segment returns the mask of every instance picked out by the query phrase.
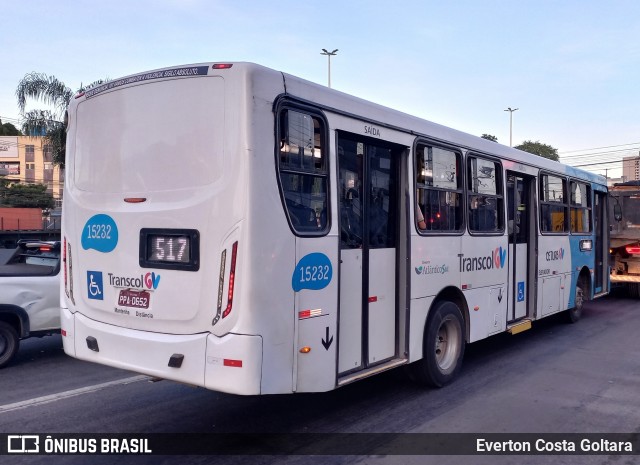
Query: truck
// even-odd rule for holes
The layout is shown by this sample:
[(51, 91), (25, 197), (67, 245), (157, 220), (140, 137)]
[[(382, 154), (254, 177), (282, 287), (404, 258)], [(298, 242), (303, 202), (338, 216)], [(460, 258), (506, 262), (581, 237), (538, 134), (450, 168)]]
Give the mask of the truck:
[(13, 253), (5, 251), (9, 258), (0, 262), (0, 368), (7, 366), (17, 354), (21, 340), (31, 337), (40, 337), (60, 332), (60, 299), (59, 295), (60, 281), (60, 241), (39, 241), (21, 240)]
[(610, 278), (613, 285), (617, 284), (626, 286), (631, 297), (640, 298), (640, 181), (636, 180), (622, 183), (617, 183), (609, 189), (610, 195), (609, 199), (610, 205), (610, 257), (611, 271)]

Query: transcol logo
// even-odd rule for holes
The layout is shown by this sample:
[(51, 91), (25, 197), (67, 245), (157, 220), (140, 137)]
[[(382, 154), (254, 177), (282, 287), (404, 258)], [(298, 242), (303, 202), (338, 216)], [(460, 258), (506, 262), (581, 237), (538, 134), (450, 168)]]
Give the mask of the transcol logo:
[(548, 251), (546, 254), (546, 260), (549, 261), (563, 260), (564, 256), (565, 253), (564, 248), (561, 248), (557, 250)]
[(110, 285), (117, 288), (131, 288), (155, 290), (159, 284), (161, 276), (153, 272), (149, 272), (144, 275), (140, 275), (139, 277), (129, 277), (117, 276), (112, 273), (108, 273), (109, 281)]
[(463, 254), (459, 254), (460, 260), (460, 271), (465, 272), (478, 271), (504, 268), (506, 260), (507, 251), (501, 247), (498, 247), (489, 255), (482, 257), (478, 257), (464, 258)]

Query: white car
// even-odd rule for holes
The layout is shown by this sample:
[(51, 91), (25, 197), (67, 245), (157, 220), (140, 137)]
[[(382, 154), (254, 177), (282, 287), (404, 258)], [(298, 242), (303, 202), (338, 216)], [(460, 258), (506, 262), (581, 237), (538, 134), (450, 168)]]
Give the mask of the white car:
[(60, 332), (60, 306), (59, 289), (60, 257), (60, 242), (40, 241), (21, 241), (13, 254), (5, 264), (0, 266), (0, 368), (9, 364), (18, 351), (20, 340), (30, 337), (38, 337)]

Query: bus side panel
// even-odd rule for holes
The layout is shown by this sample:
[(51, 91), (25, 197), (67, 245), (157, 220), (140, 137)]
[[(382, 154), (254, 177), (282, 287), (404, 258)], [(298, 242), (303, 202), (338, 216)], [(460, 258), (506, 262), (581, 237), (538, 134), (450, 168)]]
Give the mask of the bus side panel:
[[(297, 342), (294, 346), (294, 355), (297, 359), (295, 377), (295, 392), (319, 392), (332, 390), (336, 387), (338, 334), (337, 315), (338, 278), (338, 260), (337, 241), (334, 235), (321, 238), (297, 238), (297, 265), (291, 272), (292, 288), (296, 291), (295, 308), (295, 315)], [(302, 348), (310, 348), (309, 352)]]
[(566, 285), (571, 282), (571, 251), (569, 245), (569, 237), (560, 235), (540, 235), (538, 245), (538, 318), (546, 316), (568, 308), (568, 302), (570, 291)]

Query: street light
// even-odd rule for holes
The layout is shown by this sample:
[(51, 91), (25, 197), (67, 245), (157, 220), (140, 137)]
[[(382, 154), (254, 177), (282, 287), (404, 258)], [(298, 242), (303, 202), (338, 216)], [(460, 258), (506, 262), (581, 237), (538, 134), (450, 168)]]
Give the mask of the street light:
[(510, 107), (509, 107), (503, 111), (505, 111), (511, 112), (510, 113), (510, 147), (512, 147), (512, 116), (513, 112), (518, 110), (518, 108), (513, 109)]
[(331, 52), (330, 52), (323, 48), (321, 54), (322, 55), (326, 55), (328, 58), (328, 87), (331, 88), (331, 56), (337, 55), (338, 49), (335, 49)]

